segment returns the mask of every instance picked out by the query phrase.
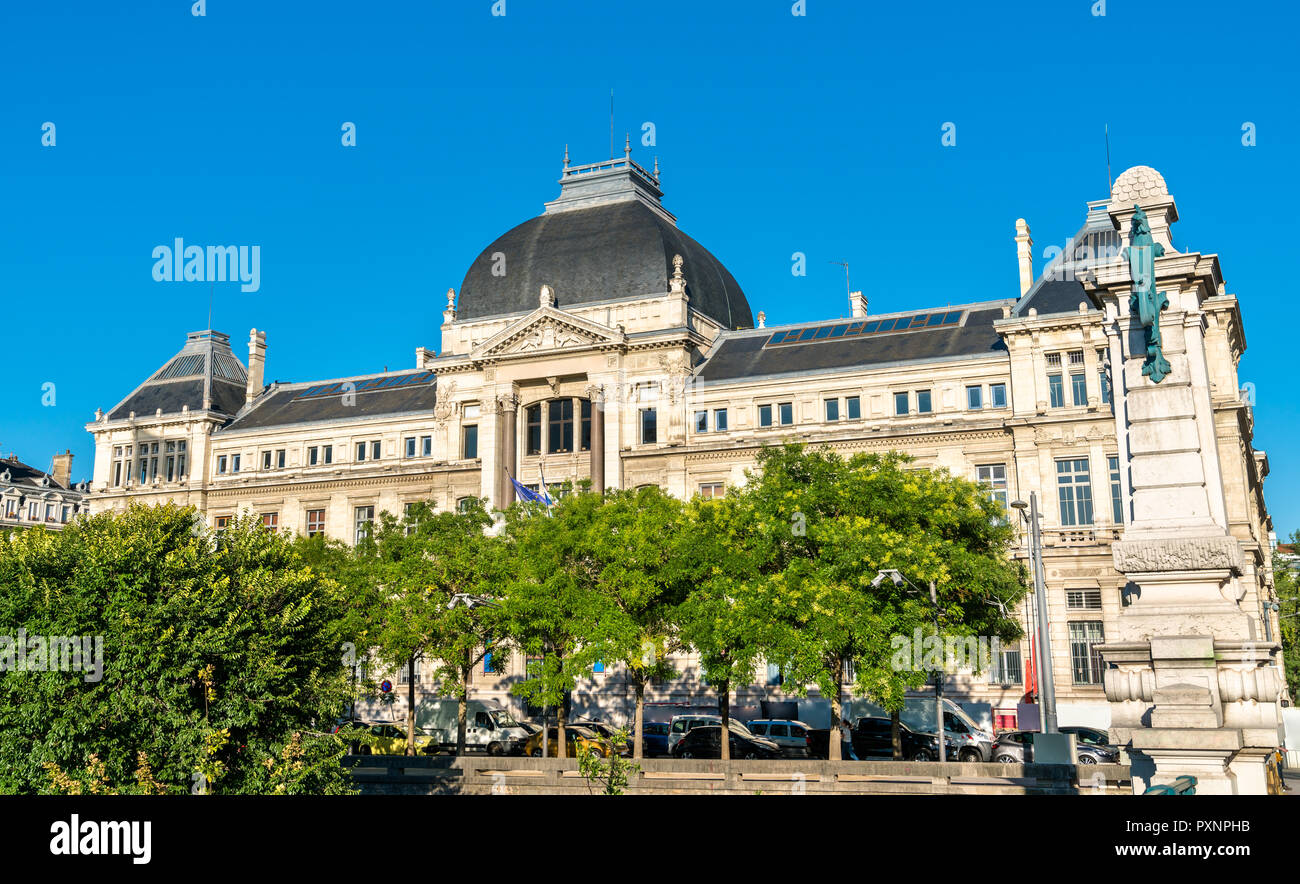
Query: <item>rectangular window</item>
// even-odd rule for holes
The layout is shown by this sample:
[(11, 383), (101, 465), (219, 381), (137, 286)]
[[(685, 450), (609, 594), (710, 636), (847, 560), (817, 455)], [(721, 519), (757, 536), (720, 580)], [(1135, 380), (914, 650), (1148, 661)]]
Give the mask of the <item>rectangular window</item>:
[(231, 457), (231, 472), (236, 473), (240, 472), (241, 466), (241, 454), (233, 454)]
[(316, 446), (310, 446), (307, 450), (307, 462), (309, 466), (314, 466), (318, 464), (319, 448)]
[(270, 470), (272, 463), (272, 451), (264, 451), (262, 454), (262, 470)]
[(1072, 402), (1076, 406), (1085, 406), (1087, 403), (1086, 380), (1086, 375), (1081, 372), (1071, 373)]
[(725, 487), (723, 483), (704, 483), (699, 486), (700, 496), (706, 499), (711, 499), (725, 496)]
[(541, 423), (542, 419), (542, 406), (540, 403), (528, 407), (525, 412), (526, 420), (526, 446), (525, 450), (527, 455), (536, 455), (541, 453), (542, 433)]
[(371, 527), (374, 517), (374, 506), (362, 506), (355, 508), (355, 517), (354, 521), (355, 527), (355, 543), (359, 544), (368, 537), (370, 537)]
[(780, 424), (784, 426), (793, 424), (793, 410), (792, 403), (779, 403), (778, 409)]
[(281, 449), (276, 451), (275, 456), (275, 464), (277, 468), (282, 469), (286, 466), (286, 450)]
[(988, 680), (991, 684), (1008, 685), (1022, 684), (1022, 676), (1021, 653), (1019, 648), (1003, 649), (998, 655), (993, 658)]
[(1122, 497), (1120, 469), (1118, 456), (1108, 456), (1108, 462), (1112, 507), (1112, 518), (1115, 525), (1123, 524), (1124, 509)]
[(1062, 364), (1061, 354), (1058, 352), (1045, 353), (1046, 365), (1050, 368), (1059, 368)]
[(264, 527), (269, 528), (273, 530), (278, 528), (278, 512), (272, 512), (270, 513), (265, 513), (261, 515), (261, 522)]
[(214, 529), (221, 530), (227, 528), (229, 525), (231, 517), (227, 515), (223, 516), (216, 516), (214, 519)]
[(1084, 363), (1084, 356), (1083, 351), (1070, 351), (1068, 354), (1069, 365), (1074, 366), (1082, 366)]
[(851, 420), (860, 419), (861, 415), (860, 402), (860, 397), (856, 396), (846, 397), (846, 404), (847, 418)]
[(377, 460), (381, 459), (381, 441), (377, 440), (371, 443), (371, 460)]
[(1089, 588), (1085, 589), (1066, 589), (1067, 610), (1079, 610), (1098, 611), (1102, 610), (1101, 590), (1097, 588)]
[(227, 473), (227, 455), (219, 455), (217, 458), (217, 472), (219, 475)]
[(323, 463), (327, 465), (332, 463), (332, 445), (323, 446)]
[(990, 385), (990, 397), (992, 408), (1003, 408), (1007, 407), (1006, 385), (1002, 383)]
[(694, 412), (694, 425), (696, 433), (708, 433), (708, 414), (707, 410), (703, 410)]
[(478, 447), (478, 429), (477, 425), (469, 425), (462, 428), (462, 459), (476, 459), (478, 456), (477, 445)]
[(36, 502), (31, 502), (29, 505), (28, 517), (30, 521), (39, 521), (39, 504)]
[(428, 457), (432, 456), (432, 436), (422, 436), (420, 439), (420, 456), (424, 457)]
[(589, 451), (591, 447), (592, 413), (592, 404), (590, 400), (581, 400), (580, 411), (580, 451)]
[(640, 439), (642, 444), (652, 444), (657, 442), (657, 416), (656, 409), (652, 408), (640, 410)]
[(967, 408), (971, 410), (977, 410), (983, 408), (982, 391), (982, 387), (978, 385), (974, 385), (966, 387), (967, 399)]
[(1007, 512), (1008, 498), (1008, 484), (1005, 464), (977, 465), (977, 481), (988, 490), (988, 495), (991, 499), (1000, 504), (1004, 512)]
[(1104, 643), (1104, 631), (1102, 621), (1075, 621), (1068, 623), (1072, 670), (1074, 684), (1087, 685), (1096, 685), (1102, 683), (1103, 662), (1098, 647)]
[(1059, 408), (1064, 406), (1064, 398), (1063, 377), (1061, 373), (1048, 374), (1050, 405), (1053, 408)]
[(63, 505), (61, 512), (61, 522), (66, 523), (68, 522), (70, 517), (71, 511), (71, 506), (67, 505)]
[(716, 432), (726, 432), (728, 429), (728, 418), (727, 409), (714, 409), (714, 427)]
[(406, 437), (404, 440), (404, 449), (406, 458), (415, 458), (417, 449), (416, 444), (416, 437)]
[(55, 521), (55, 508), (54, 504), (46, 504), (45, 509), (45, 519), (47, 522), (51, 522)]
[(306, 512), (306, 532), (308, 537), (324, 534), (325, 513), (325, 509), (313, 509)]
[(365, 461), (368, 447), (367, 442), (358, 442), (356, 445), (356, 461), (360, 462)]
[(573, 450), (574, 427), (573, 399), (554, 399), (547, 402), (548, 453), (567, 453)]
[(932, 412), (931, 392), (928, 390), (922, 390), (917, 392), (917, 407), (918, 413), (925, 414)]
[(1111, 402), (1111, 391), (1110, 380), (1106, 369), (1108, 352), (1104, 349), (1098, 349), (1096, 352), (1099, 369), (1098, 373), (1099, 377), (1101, 400), (1102, 404), (1109, 405)]
[(828, 422), (839, 421), (839, 399), (828, 399), (824, 400), (825, 414), (825, 420)]
[(1060, 524), (1064, 526), (1089, 525), (1093, 524), (1092, 502), (1089, 472), (1089, 463), (1087, 458), (1056, 460), (1060, 517)]
[(898, 392), (894, 394), (894, 411), (896, 416), (906, 416), (909, 411), (909, 394), (906, 392)]
[(759, 423), (759, 427), (772, 427), (772, 405), (762, 405), (758, 407)]

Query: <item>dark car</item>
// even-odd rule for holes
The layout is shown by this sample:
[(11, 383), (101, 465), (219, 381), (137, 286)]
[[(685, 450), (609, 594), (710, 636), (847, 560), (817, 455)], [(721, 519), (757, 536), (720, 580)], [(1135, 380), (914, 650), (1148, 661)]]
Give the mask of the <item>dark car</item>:
[[(1080, 763), (1092, 763), (1083, 760), (1084, 749), (1092, 749), (1118, 760), (1119, 748), (1111, 743), (1109, 735), (1107, 731), (1081, 726), (1066, 726), (1058, 728), (1061, 733), (1076, 735)], [(1106, 760), (1101, 763), (1110, 763)]]
[[(721, 727), (717, 725), (703, 725), (690, 729), (673, 748), (674, 756), (680, 758), (693, 758), (716, 759), (721, 757)], [(781, 757), (781, 749), (775, 744), (768, 740), (750, 736), (745, 736), (733, 729), (730, 734), (730, 758), (735, 759), (775, 759)]]
[[(1034, 763), (1033, 740), (1035, 731), (1014, 731), (1002, 734), (994, 748), (993, 760), (998, 763)], [(1076, 756), (1079, 764), (1104, 764), (1117, 763), (1119, 759), (1119, 748), (1106, 745), (1097, 745), (1086, 743), (1080, 738), (1076, 746)], [(1061, 729), (1061, 733), (1067, 733), (1066, 729)]]
[[(854, 752), (862, 760), (875, 758), (893, 759), (892, 723), (888, 717), (865, 717), (858, 720), (852, 732)], [(914, 731), (900, 721), (899, 729), (904, 759), (915, 761), (931, 761), (938, 759), (938, 745), (935, 735)], [(951, 739), (946, 740), (946, 758), (956, 760), (959, 756), (957, 743)]]
[(643, 727), (643, 754), (647, 757), (665, 756), (669, 754), (668, 739), (670, 724), (666, 722), (644, 722)]

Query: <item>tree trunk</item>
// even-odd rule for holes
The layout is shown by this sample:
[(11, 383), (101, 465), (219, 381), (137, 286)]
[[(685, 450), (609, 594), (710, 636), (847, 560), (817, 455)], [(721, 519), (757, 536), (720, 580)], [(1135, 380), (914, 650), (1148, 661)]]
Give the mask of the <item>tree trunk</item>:
[(557, 758), (566, 758), (566, 726), (567, 716), (562, 696), (557, 706)]
[(644, 677), (638, 675), (635, 681), (634, 741), (633, 752), (634, 760), (639, 762), (644, 756), (643, 735), (644, 701)]
[(415, 739), (414, 735), (415, 723), (415, 659), (413, 655), (408, 662), (408, 698), (407, 721), (407, 737), (406, 756), (415, 756)]
[(831, 714), (830, 733), (828, 743), (828, 760), (835, 762), (841, 761), (843, 757), (839, 727), (841, 719), (842, 699), (843, 663), (837, 659), (834, 681), (834, 691), (831, 698)]
[(468, 691), (469, 680), (472, 667), (469, 661), (470, 652), (466, 651), (466, 663), (461, 667), (461, 676), (460, 695), (458, 699), (456, 757), (465, 755), (467, 728)]
[(903, 760), (903, 750), (901, 737), (900, 720), (900, 711), (894, 711), (890, 713), (891, 723), (891, 738), (893, 757), (894, 760)]
[(729, 702), (730, 684), (729, 680), (724, 680), (719, 686), (719, 705), (722, 723), (720, 754), (721, 761), (730, 761), (730, 711)]

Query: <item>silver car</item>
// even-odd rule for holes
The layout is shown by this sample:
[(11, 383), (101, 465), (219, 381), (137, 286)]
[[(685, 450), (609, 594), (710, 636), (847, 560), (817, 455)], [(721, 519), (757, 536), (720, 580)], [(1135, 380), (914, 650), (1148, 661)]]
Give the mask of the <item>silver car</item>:
[[(1002, 735), (994, 747), (993, 760), (997, 763), (1034, 763), (1033, 748), (1034, 731), (1013, 731)], [(1089, 744), (1079, 741), (1076, 746), (1076, 756), (1079, 764), (1106, 764), (1117, 763), (1119, 759), (1119, 749), (1109, 746)]]
[(809, 756), (809, 733), (811, 729), (808, 725), (800, 721), (785, 719), (759, 719), (748, 722), (749, 730), (758, 737), (766, 738), (780, 747), (783, 757), (805, 758)]

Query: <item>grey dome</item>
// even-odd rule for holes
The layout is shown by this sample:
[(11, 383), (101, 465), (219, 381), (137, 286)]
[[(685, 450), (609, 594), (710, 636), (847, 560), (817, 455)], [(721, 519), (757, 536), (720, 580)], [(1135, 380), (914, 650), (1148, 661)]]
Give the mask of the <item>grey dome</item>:
[[(461, 285), (456, 318), (471, 319), (536, 310), (542, 285), (552, 286), (558, 308), (667, 293), (673, 271), (673, 256), (681, 254), (690, 306), (729, 329), (753, 327), (753, 317), (747, 301), (735, 278), (709, 251), (640, 199), (622, 198), (583, 207), (548, 212), (514, 227), (487, 247), (471, 265)], [(504, 275), (492, 274), (501, 261), (504, 255)]]

